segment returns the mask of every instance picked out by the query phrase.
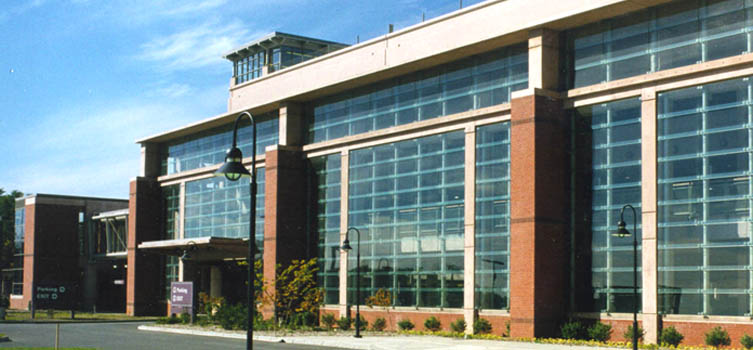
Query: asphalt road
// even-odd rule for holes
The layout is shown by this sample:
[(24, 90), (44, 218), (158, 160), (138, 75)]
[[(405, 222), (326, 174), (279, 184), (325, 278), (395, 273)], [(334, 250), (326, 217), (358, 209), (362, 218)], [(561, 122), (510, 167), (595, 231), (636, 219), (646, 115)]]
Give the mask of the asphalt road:
[[(143, 323), (127, 323), (90, 323), (60, 324), (60, 347), (83, 347), (101, 349), (135, 350), (158, 349), (203, 350), (208, 349), (245, 349), (245, 340), (164, 333), (158, 332), (139, 331), (137, 327)], [(17, 347), (54, 347), (55, 337), (55, 324), (32, 324), (28, 323), (6, 324), (0, 323), (0, 333), (6, 334), (12, 341), (0, 343), (0, 348)], [(327, 347), (273, 343), (254, 341), (254, 350), (317, 350), (332, 349)]]

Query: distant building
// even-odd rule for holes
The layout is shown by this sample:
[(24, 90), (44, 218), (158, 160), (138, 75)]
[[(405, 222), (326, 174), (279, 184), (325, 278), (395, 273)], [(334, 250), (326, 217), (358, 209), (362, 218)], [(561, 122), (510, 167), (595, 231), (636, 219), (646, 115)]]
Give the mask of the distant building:
[[(278, 45), (273, 36), (226, 55), (235, 65), (227, 113), (141, 140), (143, 161), (140, 177), (132, 181), (128, 255), (128, 313), (164, 312), (164, 293), (153, 289), (174, 280), (196, 280), (200, 290), (239, 299), (244, 278), (231, 261), (242, 258), (248, 230), (248, 182), (233, 183), (213, 176), (229, 145), (233, 119), (247, 110), (256, 117), (260, 143), (252, 151), (249, 125), (243, 127), (238, 138), (246, 156), (255, 151), (260, 159), (256, 241), (262, 247), (266, 279), (275, 279), (275, 265), (299, 258), (319, 258), (319, 279), (326, 292), (324, 311), (344, 316), (355, 301), (355, 254), (346, 255), (338, 249), (349, 226), (361, 230), (361, 270), (364, 297), (385, 289), (394, 297), (391, 311), (361, 309), (368, 321), (380, 316), (422, 323), (429, 316), (438, 316), (445, 327), (457, 319), (487, 318), (498, 334), (509, 323), (512, 337), (556, 336), (561, 323), (575, 316), (614, 324), (613, 338), (620, 339), (637, 305), (647, 342), (655, 343), (662, 327), (674, 326), (685, 335), (685, 344), (702, 344), (705, 330), (722, 324), (736, 341), (743, 333), (753, 333), (752, 193), (753, 87), (753, 9), (749, 1), (594, 0), (590, 1), (491, 0), (287, 67), (277, 68), (265, 45)], [(611, 236), (626, 203), (638, 210), (640, 306), (632, 303), (632, 239)], [(197, 259), (183, 264), (176, 258), (188, 249)], [(627, 228), (632, 231), (632, 212), (627, 212)]]
[(10, 282), (10, 296), (11, 308), (27, 310), (31, 308), (33, 288), (38, 285), (64, 284), (75, 288), (75, 305), (78, 310), (125, 312), (126, 254), (128, 200), (41, 194), (34, 194), (17, 199), (15, 213), (16, 253), (12, 268), (3, 270), (3, 274)]

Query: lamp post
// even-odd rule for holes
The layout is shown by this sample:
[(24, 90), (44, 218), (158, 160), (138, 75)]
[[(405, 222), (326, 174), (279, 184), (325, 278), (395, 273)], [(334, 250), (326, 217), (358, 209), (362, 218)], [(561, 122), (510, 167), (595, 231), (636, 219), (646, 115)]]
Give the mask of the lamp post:
[(354, 338), (361, 338), (360, 331), (360, 276), (360, 231), (354, 227), (350, 227), (346, 232), (345, 240), (343, 242), (341, 248), (344, 251), (348, 251), (352, 250), (348, 239), (348, 235), (351, 230), (354, 230), (357, 234), (357, 257), (356, 280), (356, 309), (355, 332)]
[[(227, 152), (224, 164), (214, 174), (218, 176), (224, 176), (231, 181), (236, 181), (243, 177), (250, 177), (249, 237), (247, 258), (248, 266), (247, 316), (248, 318), (247, 329), (246, 350), (252, 349), (254, 298), (254, 263), (253, 259), (256, 251), (255, 242), (255, 227), (257, 182), (256, 173), (256, 159), (255, 159), (257, 135), (255, 122), (253, 116), (248, 112), (242, 112), (236, 119), (234, 125), (232, 146)], [(237, 146), (237, 133), (239, 122), (243, 116), (247, 116), (250, 120), (252, 125), (252, 135), (251, 173), (242, 164), (243, 155), (241, 151)]]
[(631, 235), (631, 232), (626, 229), (626, 224), (624, 220), (624, 210), (627, 208), (631, 208), (633, 215), (633, 227), (634, 229), (632, 234), (633, 238), (633, 304), (633, 319), (632, 346), (633, 350), (637, 350), (638, 334), (637, 309), (638, 305), (637, 280), (637, 220), (635, 208), (632, 205), (628, 204), (623, 206), (620, 212), (620, 219), (618, 223), (618, 230), (612, 234), (617, 237), (626, 237)]

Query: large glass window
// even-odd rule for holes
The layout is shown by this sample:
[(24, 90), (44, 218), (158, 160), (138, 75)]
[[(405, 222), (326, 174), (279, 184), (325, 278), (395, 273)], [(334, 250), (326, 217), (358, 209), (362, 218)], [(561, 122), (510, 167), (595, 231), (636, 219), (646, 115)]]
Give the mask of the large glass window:
[[(244, 177), (237, 181), (230, 181), (223, 177), (212, 177), (205, 179), (187, 182), (185, 188), (185, 228), (184, 238), (211, 237), (244, 238), (248, 236), (249, 228), (250, 178)], [(264, 195), (265, 173), (264, 168), (257, 168), (256, 225), (256, 236), (257, 246), (261, 250), (263, 246), (264, 220)]]
[(24, 247), (25, 227), (25, 207), (15, 209), (14, 217), (15, 243), (15, 252), (18, 254), (23, 254)]
[(100, 255), (104, 255), (116, 253), (127, 253), (127, 217), (107, 217), (94, 221), (93, 254)]
[(461, 60), (326, 98), (314, 103), (312, 108), (307, 142), (314, 143), (434, 118), (447, 115), (509, 102), (511, 92), (528, 87), (528, 56), (527, 45), (517, 45)]
[(658, 137), (658, 254), (660, 311), (670, 314), (751, 315), (751, 234), (751, 160), (751, 81), (745, 78), (668, 92), (659, 94)]
[(234, 62), (235, 76), (236, 85), (247, 81), (261, 77), (263, 73), (263, 67), (266, 63), (265, 59), (266, 57), (266, 51), (261, 51), (242, 58)]
[(482, 309), (509, 309), (509, 249), (510, 153), (509, 122), (493, 125), (478, 127), (476, 134), (476, 209), (475, 238), (476, 260), (475, 277), (476, 307)]
[(324, 304), (339, 304), (340, 225), (341, 177), (341, 155), (337, 153), (332, 155), (324, 156), (311, 159), (312, 182), (309, 187), (313, 192), (311, 197), (314, 203), (311, 209), (316, 218), (315, 230), (318, 237), (318, 260), (319, 270), (317, 274), (319, 285), (323, 287), (325, 291)]
[[(163, 145), (162, 166), (161, 175), (171, 174), (223, 163), (226, 153), (232, 142), (233, 125), (231, 124), (175, 140)], [(264, 154), (266, 146), (278, 144), (279, 136), (279, 122), (276, 111), (255, 117), (257, 129), (257, 141), (256, 154)], [(243, 118), (240, 123), (237, 138), (237, 145), (246, 157), (250, 157), (253, 139), (251, 123), (247, 118)]]
[[(459, 308), (463, 306), (464, 246), (464, 132), (458, 131), (445, 134), (398, 142), (350, 152), (349, 177), (349, 225), (361, 230), (361, 284), (363, 296), (373, 295), (379, 288), (392, 292), (394, 306), (444, 307)], [(355, 301), (355, 285), (356, 253), (352, 252), (349, 259), (348, 283), (349, 301)], [(352, 231), (350, 240), (355, 249), (357, 239)]]
[(567, 32), (566, 52), (571, 74), (568, 86), (576, 88), (619, 79), (742, 54), (750, 51), (750, 37), (753, 30), (753, 2), (746, 0), (683, 0), (587, 25)]
[(23, 295), (23, 263), (25, 228), (25, 207), (15, 208), (14, 218), (15, 242), (15, 250), (13, 258), (13, 263), (11, 266), (12, 276), (11, 294), (18, 295)]
[[(582, 290), (578, 294), (591, 295), (593, 299), (582, 302), (581, 311), (612, 312), (630, 312), (634, 311), (633, 296), (633, 237), (618, 237), (612, 234), (617, 228), (621, 208), (628, 203), (636, 209), (636, 219), (630, 209), (625, 210), (625, 220), (628, 224), (627, 229), (636, 235), (640, 249), (641, 233), (641, 101), (636, 98), (580, 108), (576, 109), (578, 168), (585, 172), (583, 178), (590, 179), (584, 186), (583, 206), (591, 210), (584, 216), (586, 223), (582, 228), (588, 234), (578, 239), (590, 242), (591, 266), (590, 291)], [(633, 232), (633, 220), (637, 220), (637, 232)], [(639, 275), (641, 259), (639, 250), (638, 257)], [(639, 277), (637, 284), (640, 288), (642, 281)]]
[[(172, 185), (162, 188), (162, 197), (165, 210), (165, 222), (163, 239), (170, 240), (179, 238), (180, 226), (181, 219), (180, 216), (180, 185)], [(169, 290), (171, 282), (175, 282), (179, 280), (179, 264), (177, 256), (165, 256), (165, 284), (164, 289), (166, 298), (170, 298), (170, 292)]]

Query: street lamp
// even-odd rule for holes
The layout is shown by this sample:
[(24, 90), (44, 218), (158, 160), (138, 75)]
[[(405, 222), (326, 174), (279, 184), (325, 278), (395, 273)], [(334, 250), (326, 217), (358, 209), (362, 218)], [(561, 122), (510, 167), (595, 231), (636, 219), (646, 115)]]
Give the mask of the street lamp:
[[(249, 236), (247, 260), (248, 264), (247, 318), (248, 316), (247, 329), (246, 350), (252, 350), (253, 322), (253, 313), (255, 300), (254, 295), (254, 263), (253, 258), (257, 250), (255, 243), (255, 224), (257, 183), (256, 173), (256, 157), (255, 159), (257, 136), (256, 125), (253, 116), (248, 112), (242, 112), (236, 119), (234, 125), (232, 146), (227, 152), (224, 163), (215, 173), (216, 176), (224, 176), (231, 181), (236, 181), (243, 177), (250, 177), (250, 193)], [(242, 164), (243, 155), (241, 151), (237, 146), (237, 133), (239, 122), (243, 116), (247, 116), (251, 120), (252, 130), (251, 173)]]
[(352, 250), (348, 238), (348, 234), (351, 230), (355, 230), (357, 234), (357, 257), (356, 280), (356, 309), (355, 332), (355, 338), (361, 338), (360, 331), (360, 276), (360, 231), (354, 227), (350, 227), (346, 232), (345, 239), (342, 244), (341, 249), (346, 252)]
[(620, 237), (627, 237), (631, 235), (631, 232), (626, 229), (626, 224), (624, 220), (624, 212), (625, 208), (631, 208), (633, 215), (633, 262), (633, 309), (633, 319), (632, 346), (633, 350), (637, 350), (638, 334), (637, 309), (638, 305), (637, 280), (637, 220), (635, 208), (632, 205), (628, 204), (623, 206), (620, 212), (620, 219), (618, 223), (618, 230), (612, 234), (613, 236)]

